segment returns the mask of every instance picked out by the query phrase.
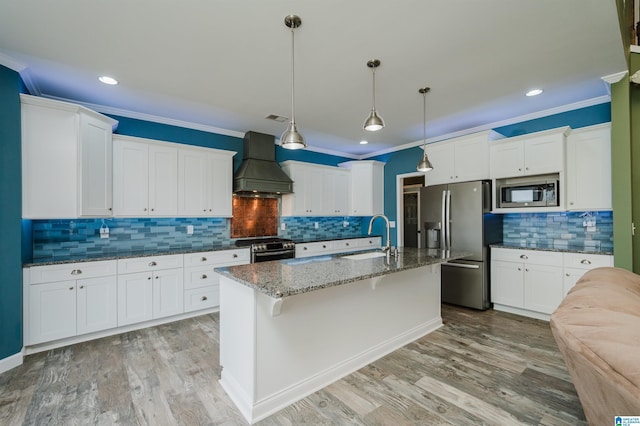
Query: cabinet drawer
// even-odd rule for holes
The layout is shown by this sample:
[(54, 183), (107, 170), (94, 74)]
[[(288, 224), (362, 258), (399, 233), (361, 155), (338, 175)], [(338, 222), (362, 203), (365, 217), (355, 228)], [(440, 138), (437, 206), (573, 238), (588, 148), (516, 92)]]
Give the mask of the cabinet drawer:
[(548, 251), (526, 250), (512, 249), (492, 248), (491, 254), (493, 260), (496, 260), (512, 262), (519, 262), (533, 264), (538, 264), (552, 266), (562, 266), (563, 262), (563, 258), (562, 253)]
[(110, 260), (108, 261), (87, 262), (69, 263), (65, 264), (36, 266), (29, 268), (29, 284), (34, 284), (60, 281), (99, 277), (103, 276), (116, 275), (117, 269), (117, 260)]
[(153, 256), (137, 258), (122, 259), (118, 260), (118, 273), (121, 274), (141, 272), (164, 269), (178, 268), (183, 266), (183, 257), (182, 253), (177, 255)]
[(188, 312), (219, 306), (219, 286), (215, 286), (198, 289), (185, 290), (184, 295), (184, 311)]
[(208, 265), (225, 266), (250, 263), (250, 253), (249, 249), (234, 249), (230, 250), (224, 250), (212, 252), (203, 252), (184, 254), (184, 266), (187, 267)]
[(204, 266), (185, 268), (184, 273), (184, 289), (191, 289), (205, 287), (219, 284), (219, 275), (214, 272), (214, 265), (206, 266)]
[(608, 255), (589, 254), (579, 253), (564, 253), (564, 266), (568, 268), (591, 269), (599, 267), (612, 266), (612, 256)]
[(305, 257), (312, 256), (329, 252), (333, 250), (335, 246), (333, 241), (324, 241), (322, 242), (296, 244), (295, 249), (296, 252), (295, 257)]

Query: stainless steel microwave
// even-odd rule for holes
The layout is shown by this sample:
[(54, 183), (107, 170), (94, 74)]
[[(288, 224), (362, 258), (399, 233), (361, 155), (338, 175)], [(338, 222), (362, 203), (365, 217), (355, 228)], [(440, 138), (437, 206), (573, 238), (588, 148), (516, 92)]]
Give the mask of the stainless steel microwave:
[(496, 181), (497, 208), (503, 208), (549, 207), (559, 206), (559, 181), (556, 175), (545, 176), (535, 176), (518, 178), (500, 179)]

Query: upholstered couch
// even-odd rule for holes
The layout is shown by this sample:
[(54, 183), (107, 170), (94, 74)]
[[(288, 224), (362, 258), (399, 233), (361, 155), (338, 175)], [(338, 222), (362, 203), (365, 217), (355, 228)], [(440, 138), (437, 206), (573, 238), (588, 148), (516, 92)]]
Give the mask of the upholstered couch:
[(640, 276), (625, 270), (616, 268), (597, 268), (586, 273), (568, 294), (551, 317), (550, 323), (552, 331), (572, 378), (587, 419), (590, 425), (614, 425), (614, 416), (640, 416)]

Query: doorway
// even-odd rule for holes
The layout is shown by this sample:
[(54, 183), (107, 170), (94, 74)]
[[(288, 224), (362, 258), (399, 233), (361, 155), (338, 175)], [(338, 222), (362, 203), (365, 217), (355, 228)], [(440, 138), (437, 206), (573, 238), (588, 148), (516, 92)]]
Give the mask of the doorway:
[(420, 214), (419, 208), (420, 204), (420, 190), (424, 185), (424, 174), (414, 175), (401, 178), (402, 189), (401, 208), (402, 216), (399, 225), (399, 233), (402, 238), (401, 246), (408, 247), (413, 247), (420, 248), (421, 244), (419, 220)]

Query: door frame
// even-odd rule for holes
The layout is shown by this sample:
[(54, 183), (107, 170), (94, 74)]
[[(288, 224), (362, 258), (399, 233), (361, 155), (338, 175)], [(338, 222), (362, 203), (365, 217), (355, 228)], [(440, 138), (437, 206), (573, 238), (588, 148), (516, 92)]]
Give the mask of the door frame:
[[(404, 178), (418, 177), (420, 176), (425, 177), (425, 172), (410, 172), (396, 175), (396, 209), (397, 207), (396, 216), (397, 227), (396, 232), (396, 243), (397, 247), (404, 247), (404, 186), (403, 184)], [(418, 201), (418, 219), (420, 216), (420, 204)], [(421, 239), (417, 239), (419, 248), (421, 244)]]

